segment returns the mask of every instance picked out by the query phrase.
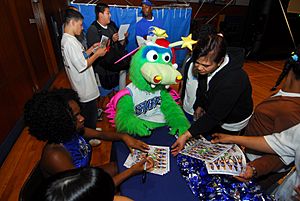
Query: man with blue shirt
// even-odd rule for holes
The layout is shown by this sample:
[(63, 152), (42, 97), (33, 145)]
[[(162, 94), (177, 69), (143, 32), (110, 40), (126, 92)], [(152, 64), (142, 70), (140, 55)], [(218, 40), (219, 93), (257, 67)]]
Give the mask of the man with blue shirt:
[[(162, 28), (162, 21), (154, 17), (152, 13), (152, 3), (148, 0), (142, 0), (142, 14), (143, 18), (139, 21), (136, 24), (136, 38), (141, 37), (145, 39), (147, 39), (147, 36), (149, 32), (149, 28), (155, 26), (161, 28)], [(137, 40), (138, 42), (138, 39)]]

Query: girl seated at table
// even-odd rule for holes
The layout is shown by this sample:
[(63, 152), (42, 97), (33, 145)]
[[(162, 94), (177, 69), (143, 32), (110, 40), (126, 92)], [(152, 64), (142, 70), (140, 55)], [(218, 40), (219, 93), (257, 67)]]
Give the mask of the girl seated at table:
[[(26, 103), (24, 115), (25, 123), (29, 128), (29, 133), (38, 139), (38, 140), (47, 141), (42, 153), (39, 165), (43, 174), (46, 178), (59, 172), (82, 167), (89, 167), (92, 152), (91, 147), (86, 140), (93, 138), (104, 140), (116, 141), (121, 140), (127, 145), (130, 150), (133, 148), (147, 152), (149, 148), (147, 144), (126, 134), (119, 134), (111, 132), (99, 132), (99, 131), (84, 127), (84, 118), (80, 113), (79, 98), (77, 93), (71, 89), (60, 89), (49, 92), (41, 92), (34, 95), (33, 98)], [(149, 169), (153, 166), (153, 162), (147, 158), (142, 160), (130, 168), (118, 174), (117, 173), (117, 169), (115, 164), (111, 163), (101, 166), (106, 171), (112, 176), (115, 186), (117, 186), (129, 177), (143, 172), (144, 168), (144, 164), (147, 160), (146, 168)]]
[[(273, 133), (278, 133), (300, 123), (300, 61), (299, 57), (300, 53), (300, 45), (290, 56), (285, 63), (284, 67), (273, 89), (280, 85), (283, 80), (280, 90), (274, 95), (266, 99), (256, 106), (255, 110), (245, 130), (245, 135), (250, 136), (258, 136), (269, 135)], [(248, 164), (255, 170), (255, 174), (251, 171), (247, 172), (242, 180), (248, 180), (255, 178), (258, 183), (264, 190), (268, 189), (282, 177), (285, 176), (289, 169), (289, 167), (285, 165), (278, 155), (262, 153), (249, 149), (245, 150), (247, 157), (250, 161)]]

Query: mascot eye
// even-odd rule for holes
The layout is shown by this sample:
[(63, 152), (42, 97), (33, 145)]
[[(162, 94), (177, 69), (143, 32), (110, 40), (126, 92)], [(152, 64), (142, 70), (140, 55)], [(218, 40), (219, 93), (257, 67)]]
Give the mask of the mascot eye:
[(147, 60), (151, 62), (153, 62), (157, 60), (158, 58), (158, 53), (154, 50), (150, 50), (146, 55)]
[(170, 54), (168, 53), (164, 53), (162, 56), (163, 61), (167, 62), (166, 63), (170, 62), (171, 58)]

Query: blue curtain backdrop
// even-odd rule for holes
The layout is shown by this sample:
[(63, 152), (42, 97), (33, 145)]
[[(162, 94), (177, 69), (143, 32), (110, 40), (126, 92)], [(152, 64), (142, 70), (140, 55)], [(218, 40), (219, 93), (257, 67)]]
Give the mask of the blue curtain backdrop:
[[(157, 18), (163, 20), (163, 28), (166, 30), (169, 37), (167, 38), (171, 43), (177, 41), (181, 40), (181, 37), (189, 35), (192, 9), (190, 8), (161, 8), (157, 9), (153, 9), (153, 15)], [(138, 18), (142, 16), (141, 12), (141, 8), (110, 6), (110, 11), (112, 16), (111, 19), (115, 22), (118, 27), (122, 24), (130, 24), (129, 31), (128, 29), (129, 36), (128, 38), (129, 42), (127, 46), (127, 50), (130, 51), (137, 47), (135, 36), (135, 25)], [(91, 23), (95, 20), (94, 5), (80, 4), (70, 4), (73, 6), (77, 7), (84, 17), (83, 27), (85, 32), (86, 32)], [(180, 67), (186, 55), (187, 51), (188, 50), (184, 49), (176, 48), (176, 56), (177, 60), (176, 62)]]

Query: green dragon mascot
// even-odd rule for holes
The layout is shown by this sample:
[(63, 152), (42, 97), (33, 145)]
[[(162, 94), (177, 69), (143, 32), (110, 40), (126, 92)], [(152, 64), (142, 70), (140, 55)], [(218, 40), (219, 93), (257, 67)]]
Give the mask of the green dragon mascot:
[(182, 77), (180, 73), (172, 66), (172, 55), (171, 48), (158, 45), (155, 43), (149, 42), (139, 49), (132, 58), (129, 71), (131, 83), (124, 89), (118, 92), (110, 101), (107, 106), (106, 112), (110, 122), (116, 126), (118, 132), (125, 132), (132, 135), (147, 136), (151, 135), (152, 130), (158, 127), (164, 126), (168, 126), (170, 130), (169, 134), (176, 134), (181, 135), (188, 129), (190, 125), (181, 108), (174, 100), (170, 92), (169, 85), (176, 84), (181, 81)]

